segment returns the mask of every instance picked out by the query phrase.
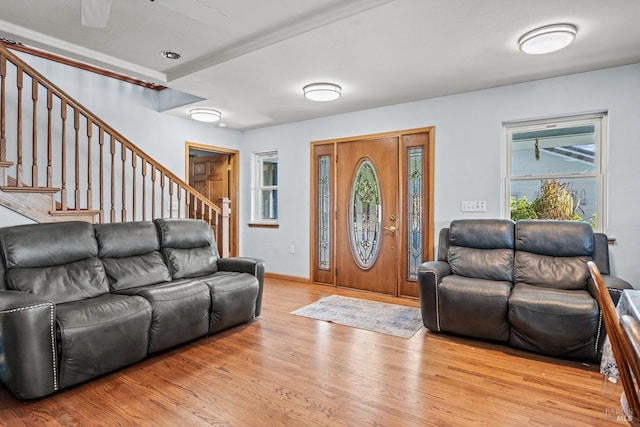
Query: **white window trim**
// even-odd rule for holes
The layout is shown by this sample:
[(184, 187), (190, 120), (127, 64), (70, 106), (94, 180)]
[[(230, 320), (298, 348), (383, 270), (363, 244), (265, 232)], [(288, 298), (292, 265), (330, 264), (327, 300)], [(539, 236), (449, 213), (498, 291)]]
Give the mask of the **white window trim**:
[[(595, 177), (598, 184), (598, 194), (596, 231), (606, 233), (608, 226), (608, 208), (609, 204), (608, 177), (608, 112), (603, 112), (566, 116), (560, 116), (546, 119), (515, 121), (503, 123), (503, 171), (501, 208), (505, 218), (510, 218), (510, 183), (512, 179), (512, 148), (511, 137), (515, 130), (519, 132), (530, 130), (540, 130), (560, 122), (565, 126), (576, 126), (582, 124), (595, 124), (595, 132), (599, 134), (600, 145), (596, 147), (595, 159), (596, 171), (592, 174), (580, 174), (581, 177)], [(569, 179), (577, 175), (557, 175), (553, 176), (562, 179)], [(528, 179), (537, 178), (534, 176), (525, 178)]]
[(271, 225), (278, 224), (278, 218), (274, 219), (260, 219), (260, 194), (261, 190), (278, 190), (278, 185), (272, 186), (262, 186), (262, 180), (261, 175), (263, 158), (278, 157), (278, 150), (272, 149), (253, 153), (253, 175), (252, 214), (251, 224), (258, 224)]

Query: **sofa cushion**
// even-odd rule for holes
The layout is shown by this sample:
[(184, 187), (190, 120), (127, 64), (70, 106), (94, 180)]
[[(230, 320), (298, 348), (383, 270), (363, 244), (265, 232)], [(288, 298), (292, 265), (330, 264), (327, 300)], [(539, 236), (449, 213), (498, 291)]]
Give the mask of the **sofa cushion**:
[(92, 224), (84, 222), (64, 222), (57, 223), (31, 224), (6, 228), (0, 231), (0, 241), (4, 252), (7, 284), (8, 288), (31, 293), (56, 303), (61, 303), (101, 295), (108, 292), (108, 284), (103, 266), (97, 258), (98, 249)]
[(112, 290), (118, 290), (170, 281), (171, 277), (168, 268), (165, 263), (160, 252), (156, 251), (143, 255), (119, 258), (103, 258), (102, 261), (109, 280), (109, 284)]
[(514, 252), (510, 249), (480, 249), (452, 246), (449, 249), (449, 262), (453, 274), (469, 277), (491, 280), (506, 281), (511, 281), (513, 276), (513, 266)]
[(206, 335), (209, 328), (209, 316), (211, 301), (209, 286), (196, 279), (182, 280), (142, 287), (132, 288), (120, 291), (124, 294), (141, 296), (151, 303), (152, 311), (152, 320), (149, 335), (149, 353), (160, 351), (190, 340)]
[(513, 249), (514, 245), (514, 222), (510, 220), (492, 219), (470, 219), (466, 220), (455, 220), (451, 222), (449, 229), (449, 239), (450, 245), (482, 249)]
[(160, 247), (156, 226), (151, 221), (135, 221), (137, 222), (101, 224), (95, 225), (95, 234), (99, 249), (99, 253), (109, 279), (109, 283), (112, 290), (118, 290), (164, 282), (171, 280), (171, 275), (159, 251)]
[(448, 261), (454, 274), (472, 278), (478, 278), (501, 281), (512, 281), (513, 275), (514, 222), (510, 220), (493, 220), (475, 219), (473, 220), (457, 220), (452, 222), (449, 231)]
[(247, 322), (255, 317), (256, 307), (256, 303), (259, 291), (259, 282), (253, 274), (236, 272), (220, 271), (214, 274), (199, 278), (211, 288), (211, 311), (210, 318), (209, 333), (214, 333), (241, 323)]
[(95, 235), (99, 250), (98, 255), (101, 258), (120, 258), (146, 254), (161, 250), (156, 227), (151, 221), (136, 221), (134, 222), (99, 224), (94, 225)]
[(594, 236), (591, 226), (585, 222), (575, 221), (563, 221), (526, 220), (516, 222), (515, 229), (515, 250), (544, 255), (559, 257), (576, 257), (585, 256), (592, 257), (594, 246)]
[(190, 219), (155, 219), (155, 223), (160, 233), (160, 241), (161, 247), (179, 248), (184, 249), (202, 247), (211, 247), (215, 248), (215, 242), (211, 227), (204, 220)]
[(173, 279), (192, 278), (215, 273), (217, 270), (216, 258), (209, 248), (177, 249), (171, 248), (162, 249), (171, 270)]
[(57, 266), (34, 268), (21, 268), (9, 270), (7, 275), (9, 284), (12, 289), (32, 293), (57, 304), (94, 297), (108, 293), (109, 287), (102, 263), (97, 257)]
[(510, 345), (532, 351), (561, 357), (590, 359), (595, 360), (597, 356), (597, 337), (600, 314), (596, 300), (586, 290), (570, 290), (543, 288), (529, 285), (522, 283), (516, 283), (509, 299), (509, 320), (511, 324)]
[(533, 285), (567, 290), (586, 289), (589, 276), (589, 272), (586, 262), (592, 259), (588, 257), (559, 257), (539, 255), (520, 251), (516, 251), (514, 266), (514, 281), (527, 283)]
[(133, 363), (147, 356), (148, 336), (152, 312), (150, 304), (143, 297), (107, 294), (99, 297), (57, 305), (56, 311), (59, 358), (59, 378), (60, 388), (64, 388)]
[(516, 252), (514, 264), (514, 282), (522, 282), (535, 285), (560, 289), (586, 289), (589, 276), (586, 262), (592, 259), (594, 247), (594, 234), (589, 224), (577, 221), (532, 221), (518, 221), (515, 226), (516, 240)]
[(205, 221), (193, 219), (155, 219), (159, 231), (162, 254), (169, 268), (173, 279), (192, 278), (214, 273), (218, 270), (217, 265), (218, 254), (211, 228)]
[(444, 331), (470, 336), (500, 341), (507, 341), (509, 336), (509, 326), (507, 318), (508, 299), (513, 285), (507, 281), (496, 281), (450, 275), (443, 278), (438, 290), (439, 293), (437, 307), (440, 329)]
[(0, 233), (0, 237), (7, 269), (18, 268), (46, 267), (66, 264), (97, 256), (98, 249), (94, 234), (93, 226), (85, 222), (67, 222), (63, 223), (54, 223), (32, 224), (5, 228)]

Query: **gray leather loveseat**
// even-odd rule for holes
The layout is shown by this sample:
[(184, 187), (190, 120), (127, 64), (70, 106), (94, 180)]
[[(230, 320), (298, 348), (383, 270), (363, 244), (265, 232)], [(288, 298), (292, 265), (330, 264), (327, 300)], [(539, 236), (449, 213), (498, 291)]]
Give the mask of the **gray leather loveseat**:
[(445, 332), (506, 343), (518, 348), (563, 358), (598, 360), (605, 333), (586, 261), (593, 260), (598, 265), (616, 302), (621, 288), (631, 288), (628, 282), (609, 276), (609, 258), (607, 237), (600, 233), (594, 233), (587, 223), (572, 221), (535, 221), (479, 220), (456, 220), (440, 232), (437, 261), (422, 263), (418, 273), (422, 316), (425, 327), (436, 332)]
[(0, 380), (18, 398), (27, 399), (40, 397), (136, 362), (151, 354), (250, 320), (261, 313), (264, 267), (260, 260), (249, 258), (219, 258), (211, 229), (204, 221), (191, 219), (157, 220), (153, 222), (136, 222), (94, 225), (83, 222), (71, 222), (25, 225), (0, 229)]

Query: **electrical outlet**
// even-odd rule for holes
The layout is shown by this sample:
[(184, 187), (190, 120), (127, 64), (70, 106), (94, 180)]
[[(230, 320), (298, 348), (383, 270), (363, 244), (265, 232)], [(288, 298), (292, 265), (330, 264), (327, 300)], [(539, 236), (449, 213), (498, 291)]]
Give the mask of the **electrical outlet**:
[(292, 243), (290, 246), (289, 244), (289, 252), (290, 254), (294, 254), (295, 252), (295, 247)]
[(461, 212), (486, 212), (486, 201), (461, 201)]

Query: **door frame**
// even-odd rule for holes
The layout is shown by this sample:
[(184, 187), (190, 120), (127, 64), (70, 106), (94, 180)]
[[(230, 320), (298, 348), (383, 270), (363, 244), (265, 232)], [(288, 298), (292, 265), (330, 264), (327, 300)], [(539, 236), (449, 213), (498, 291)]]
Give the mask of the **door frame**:
[[(427, 137), (423, 163), (423, 185), (424, 203), (427, 207), (423, 211), (425, 228), (423, 238), (423, 255), (424, 261), (434, 260), (434, 200), (435, 126), (426, 127), (324, 140), (312, 141), (310, 149), (310, 220), (309, 277), (312, 282), (335, 287), (337, 282), (336, 259), (338, 255), (335, 250), (336, 238), (336, 218), (337, 184), (336, 176), (337, 146), (341, 143), (390, 137), (397, 137), (399, 142), (398, 159), (398, 188), (402, 197), (399, 203), (398, 218), (403, 235), (400, 246), (404, 252), (398, 258), (397, 290), (396, 295), (401, 296), (407, 296), (403, 289), (406, 284), (405, 275), (405, 268), (408, 264), (404, 232), (405, 218), (407, 214), (404, 198), (406, 194), (406, 183), (404, 178), (407, 173), (406, 161), (407, 149), (403, 136), (425, 133)], [(320, 281), (316, 277), (317, 270), (315, 265), (318, 255), (318, 232), (317, 228), (318, 214), (317, 194), (318, 186), (318, 166), (316, 162), (316, 152), (320, 146), (323, 152), (318, 155), (328, 155), (330, 160), (331, 168), (329, 184), (331, 195), (331, 251), (330, 255), (331, 263), (331, 269), (322, 273)], [(415, 287), (417, 291), (417, 282)]]
[[(229, 246), (230, 252), (230, 256), (238, 256), (239, 252), (239, 228), (238, 223), (239, 205), (239, 151), (227, 148), (213, 146), (187, 141), (185, 143), (185, 182), (189, 183), (190, 170), (189, 161), (189, 154), (191, 149), (209, 152), (213, 154), (218, 154), (229, 155), (231, 170), (229, 176), (229, 197), (231, 201), (230, 226), (229, 234), (230, 238)], [(217, 201), (212, 201), (217, 204)]]

